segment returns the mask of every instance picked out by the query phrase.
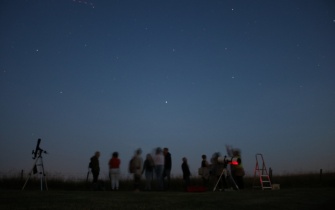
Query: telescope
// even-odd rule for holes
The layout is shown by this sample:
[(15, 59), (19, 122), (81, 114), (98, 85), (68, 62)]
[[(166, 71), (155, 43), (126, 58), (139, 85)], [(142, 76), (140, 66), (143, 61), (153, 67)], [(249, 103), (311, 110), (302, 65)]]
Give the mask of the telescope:
[[(224, 177), (223, 181), (225, 181), (226, 185), (229, 185), (233, 187), (238, 190), (239, 188), (231, 174), (231, 170), (233, 170), (232, 168), (236, 167), (240, 165), (241, 165), (240, 150), (237, 148), (233, 148), (232, 146), (226, 145), (227, 155), (229, 156), (221, 156), (219, 152), (214, 153), (212, 157), (211, 162), (214, 164), (213, 169), (215, 174), (218, 175), (217, 171), (218, 172), (220, 172), (220, 175), (215, 186), (213, 190), (215, 192), (216, 188), (220, 182), (222, 177)], [(231, 167), (227, 167), (228, 163)]]
[(40, 157), (42, 153), (48, 154), (47, 153), (47, 152), (40, 148), (41, 139), (38, 139), (37, 144), (35, 150), (32, 151), (33, 157), (31, 158), (36, 159), (36, 157)]
[(25, 183), (22, 188), (23, 191), (25, 187), (29, 180), (31, 175), (39, 172), (41, 181), (40, 180), (41, 186), (41, 192), (43, 189), (43, 181), (44, 179), (46, 189), (48, 190), (47, 184), (45, 176), (44, 167), (42, 157), (42, 153), (43, 153), (47, 154), (48, 153), (44, 150), (40, 148), (41, 139), (38, 139), (37, 144), (35, 150), (32, 150), (33, 159), (36, 159), (31, 170), (27, 179)]
[(225, 165), (229, 164), (234, 165), (239, 165), (241, 163), (241, 159), (236, 157), (229, 157), (225, 156), (223, 157), (221, 156), (217, 158), (218, 163), (225, 164)]

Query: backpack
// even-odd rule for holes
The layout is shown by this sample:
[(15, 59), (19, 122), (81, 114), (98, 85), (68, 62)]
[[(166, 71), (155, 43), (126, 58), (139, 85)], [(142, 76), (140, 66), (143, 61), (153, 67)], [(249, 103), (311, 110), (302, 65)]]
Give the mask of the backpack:
[(129, 169), (128, 167), (129, 173), (135, 173), (136, 171), (135, 157), (131, 158), (131, 160), (129, 162)]

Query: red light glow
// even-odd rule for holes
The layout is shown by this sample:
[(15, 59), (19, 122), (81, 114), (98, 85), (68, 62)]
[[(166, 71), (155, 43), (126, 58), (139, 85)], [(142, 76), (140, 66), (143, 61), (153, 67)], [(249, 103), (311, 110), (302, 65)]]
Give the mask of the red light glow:
[(238, 162), (237, 161), (233, 161), (232, 160), (231, 165), (238, 165)]

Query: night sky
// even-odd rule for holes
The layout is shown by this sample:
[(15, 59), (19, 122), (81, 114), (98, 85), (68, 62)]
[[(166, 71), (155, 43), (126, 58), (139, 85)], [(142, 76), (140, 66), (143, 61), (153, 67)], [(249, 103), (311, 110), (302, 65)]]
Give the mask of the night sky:
[(108, 177), (108, 161), (114, 151), (120, 152), (122, 174), (128, 178), (127, 165), (136, 148), (142, 148), (144, 157), (156, 147), (168, 147), (172, 155), (173, 167), (172, 172), (176, 176), (181, 174), (181, 158), (187, 156), (191, 171), (195, 176), (203, 153), (209, 157), (216, 152), (226, 155), (225, 144), (242, 150), (242, 159), (247, 175), (253, 176), (255, 165), (255, 153), (263, 153), (267, 168), (271, 167), (274, 173), (299, 173), (335, 170), (335, 1), (311, 0), (138, 0), (0, 0), (0, 175), (16, 174), (23, 170), (28, 174), (33, 164), (31, 152), (35, 147), (38, 137), (42, 139), (40, 147), (49, 153), (43, 155), (45, 169), (50, 176), (85, 177), (89, 160), (97, 149), (100, 153), (101, 178)]

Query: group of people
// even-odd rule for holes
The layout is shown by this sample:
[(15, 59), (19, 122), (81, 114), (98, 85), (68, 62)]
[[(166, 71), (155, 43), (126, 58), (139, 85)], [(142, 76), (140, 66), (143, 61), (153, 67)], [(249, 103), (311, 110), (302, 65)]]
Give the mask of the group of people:
[[(152, 154), (148, 152), (143, 162), (142, 155), (142, 150), (138, 148), (135, 152), (129, 163), (129, 173), (133, 173), (134, 183), (134, 191), (139, 191), (141, 178), (144, 173), (145, 178), (145, 185), (144, 190), (148, 191), (152, 190), (152, 183), (155, 178), (156, 182), (157, 190), (167, 190), (170, 186), (172, 162), (171, 155), (168, 148), (161, 149), (159, 146)], [(218, 179), (222, 172), (226, 168), (220, 168), (220, 165), (217, 160), (218, 156), (211, 158), (211, 163), (207, 162), (207, 155), (202, 155), (201, 167), (199, 169), (199, 174), (202, 178), (204, 186), (208, 188), (210, 176)], [(108, 163), (109, 167), (109, 175), (111, 183), (111, 190), (119, 190), (120, 167), (121, 161), (120, 161), (118, 152), (113, 152), (112, 156)], [(236, 164), (231, 164), (230, 167), (231, 175), (238, 189), (243, 189), (244, 185), (243, 181), (244, 171), (241, 161), (240, 150), (232, 150), (231, 155), (240, 161)], [(100, 169), (99, 162), (100, 152), (97, 151), (91, 159), (89, 166), (93, 176), (93, 185), (97, 185)], [(186, 157), (183, 157), (181, 167), (183, 175), (184, 186), (186, 190), (190, 184), (190, 178), (191, 174)]]
[[(134, 191), (139, 191), (141, 177), (144, 173), (146, 181), (146, 184), (144, 189), (148, 191), (152, 190), (152, 183), (155, 177), (157, 184), (157, 190), (164, 190), (169, 189), (170, 185), (171, 176), (172, 160), (171, 155), (168, 148), (160, 149), (162, 148), (158, 147), (153, 154), (148, 153), (144, 161), (143, 162), (142, 155), (142, 149), (137, 149), (134, 154), (129, 163), (129, 172), (133, 174), (134, 180)], [(109, 166), (109, 175), (111, 183), (111, 190), (119, 190), (120, 166), (121, 162), (118, 156), (119, 156), (118, 152), (114, 152), (108, 164)], [(93, 186), (95, 187), (97, 184), (100, 171), (100, 167), (99, 162), (100, 152), (98, 151), (91, 157), (89, 167), (93, 176)], [(166, 184), (164, 182), (166, 178)]]
[[(171, 155), (168, 148), (161, 149), (160, 147), (155, 149), (154, 154), (149, 154), (151, 153), (146, 154), (146, 157), (143, 163), (141, 155), (141, 149), (136, 150), (133, 159), (135, 159), (134, 167), (132, 166), (132, 161), (130, 162), (130, 168), (129, 172), (134, 174), (134, 190), (139, 192), (139, 187), (140, 179), (143, 173), (145, 175), (146, 183), (144, 189), (148, 191), (152, 190), (152, 182), (155, 176), (157, 183), (157, 190), (169, 189), (170, 185), (171, 176), (172, 160)], [(132, 172), (131, 167), (136, 168)], [(167, 182), (164, 183), (165, 178)]]

